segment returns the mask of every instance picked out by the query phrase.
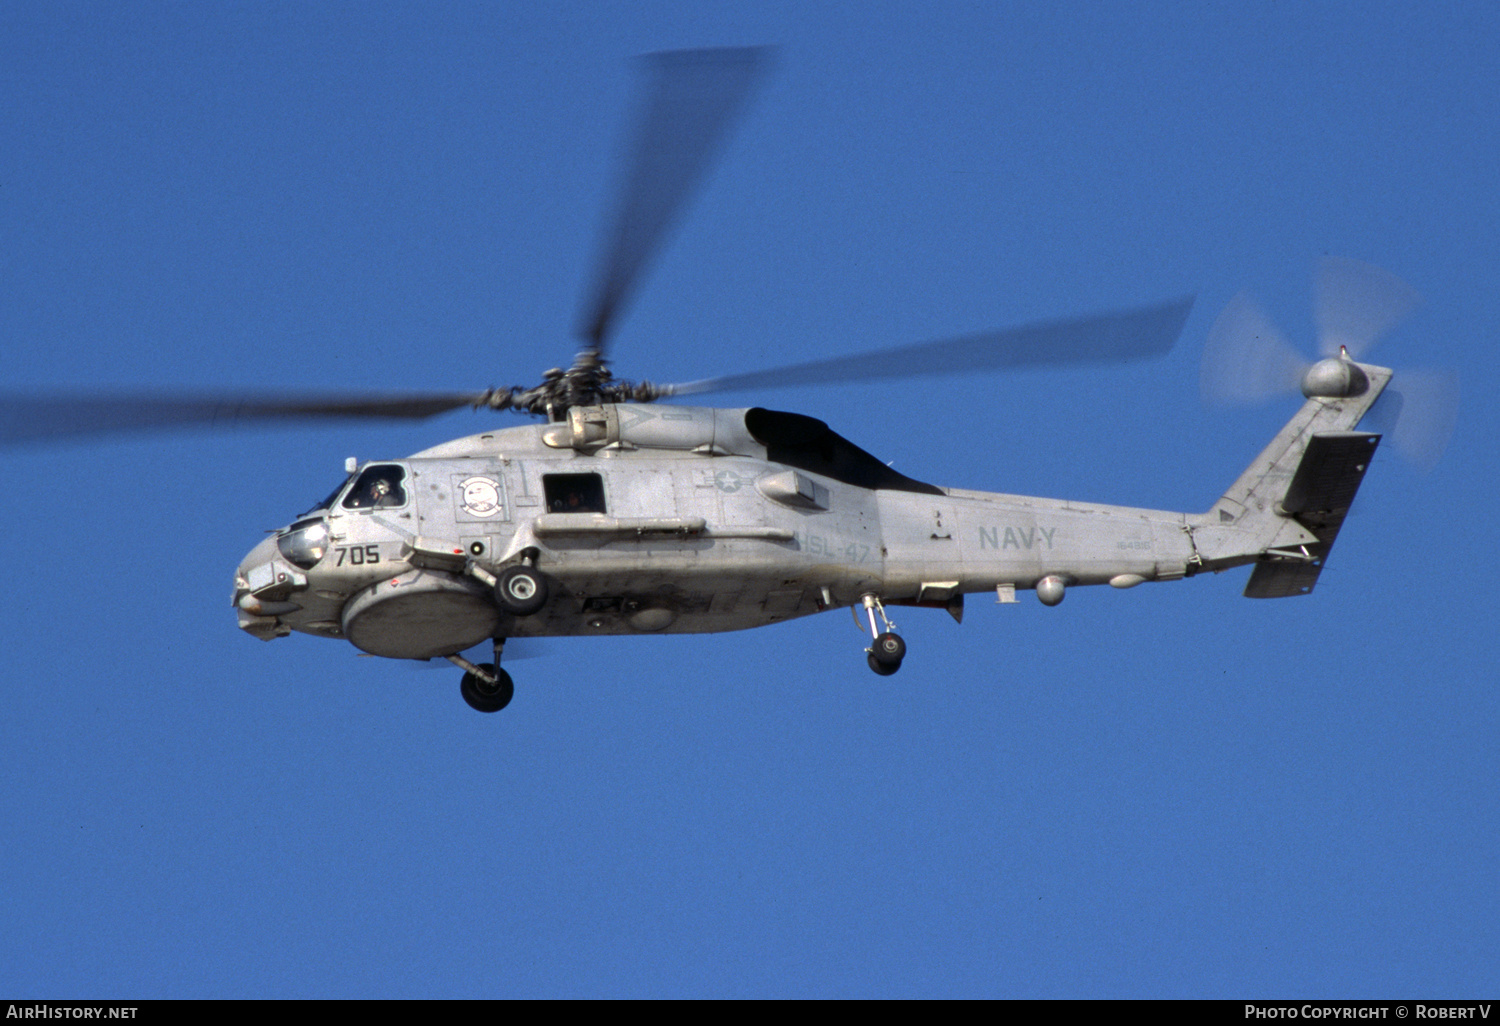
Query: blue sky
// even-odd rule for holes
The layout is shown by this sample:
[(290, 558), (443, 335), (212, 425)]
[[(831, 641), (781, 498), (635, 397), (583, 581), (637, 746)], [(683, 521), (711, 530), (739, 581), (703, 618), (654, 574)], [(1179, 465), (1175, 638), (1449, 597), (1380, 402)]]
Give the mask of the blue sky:
[(939, 484), (1191, 511), (1206, 509), (1295, 408), (1207, 409), (1198, 400), (1198, 355), (1220, 308), (1250, 288), (1304, 349), (1311, 349), (1311, 271), (1324, 254), (1385, 266), (1426, 300), (1370, 357), (1397, 368), (1457, 367), (1466, 397), (1446, 458), (1425, 477), (1383, 450), (1311, 598), (1244, 600), (1245, 571), (1129, 590), (1076, 589), (1059, 608), (971, 601), (964, 625), (924, 610), (897, 617), (911, 650), (899, 676), (871, 675), (846, 612), (728, 636), (559, 640), (513, 667), (517, 700), (496, 717), (463, 706), (453, 668), (415, 669), (304, 635), (266, 645), (237, 631), (228, 601), (233, 566), (256, 541), (330, 490), (346, 456), (397, 457), (497, 422), (468, 412), (418, 426), (254, 427), (5, 451), (9, 587), (0, 592), (6, 713), (0, 723), (0, 989), (13, 996), (1477, 996), (1500, 982), (1493, 446), (1500, 14), (1486, 4), (1007, 4), (44, 4), (0, 8), (1, 388), (463, 389), (526, 382), (567, 359), (633, 104), (633, 54), (681, 46), (775, 44), (779, 62), (621, 325), (613, 356), (625, 376), (687, 380), (1197, 293), (1178, 348), (1148, 364), (724, 396), (816, 415), (906, 474)]

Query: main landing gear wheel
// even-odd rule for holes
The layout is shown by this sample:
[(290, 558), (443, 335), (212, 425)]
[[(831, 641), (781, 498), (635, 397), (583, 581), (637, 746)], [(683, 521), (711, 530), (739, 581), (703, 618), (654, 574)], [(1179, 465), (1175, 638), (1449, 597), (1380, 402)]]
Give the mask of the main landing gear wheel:
[(498, 669), (492, 664), (480, 664), (480, 669), (495, 676), (496, 682), (492, 684), (473, 672), (466, 672), (462, 678), (460, 690), (464, 701), (472, 708), (478, 711), (488, 713), (498, 712), (509, 704), (514, 694), (514, 686), (511, 676), (503, 669)]
[(548, 591), (545, 579), (532, 567), (522, 564), (508, 566), (499, 576), (495, 585), (495, 594), (497, 602), (503, 611), (513, 616), (528, 616), (537, 612), (545, 605), (548, 598)]

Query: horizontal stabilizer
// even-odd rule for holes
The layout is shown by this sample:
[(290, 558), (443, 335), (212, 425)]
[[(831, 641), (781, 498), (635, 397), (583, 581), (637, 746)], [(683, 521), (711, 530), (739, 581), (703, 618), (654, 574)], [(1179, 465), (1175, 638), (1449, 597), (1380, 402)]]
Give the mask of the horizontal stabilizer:
[(1243, 594), (1249, 598), (1270, 598), (1303, 595), (1311, 593), (1382, 436), (1358, 432), (1336, 432), (1313, 435), (1280, 503), (1280, 510), (1316, 536), (1317, 542), (1290, 549), (1270, 549), (1256, 565)]
[(1291, 597), (1310, 593), (1321, 572), (1323, 561), (1320, 557), (1316, 562), (1307, 560), (1283, 558), (1257, 563), (1243, 593), (1245, 597), (1254, 598)]
[(1280, 505), (1284, 512), (1295, 515), (1316, 514), (1347, 509), (1351, 506), (1374, 451), (1380, 440), (1381, 435), (1357, 432), (1341, 432), (1315, 435), (1311, 440)]

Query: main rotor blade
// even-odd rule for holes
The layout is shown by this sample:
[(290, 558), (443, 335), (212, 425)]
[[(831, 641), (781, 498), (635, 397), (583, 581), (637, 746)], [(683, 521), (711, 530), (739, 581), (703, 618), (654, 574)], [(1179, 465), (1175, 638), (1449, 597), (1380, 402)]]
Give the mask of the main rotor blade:
[(757, 78), (769, 64), (769, 47), (689, 50), (651, 54), (642, 58), (651, 77), (613, 230), (606, 240), (593, 290), (578, 332), (592, 347), (602, 349), (640, 277), (687, 198), (705, 170), (716, 147), (744, 105)]
[(1170, 350), (1180, 334), (1194, 301), (1190, 296), (1157, 305), (1075, 319), (1053, 321), (772, 369), (667, 386), (667, 394), (678, 395), (896, 377), (911, 377), (973, 371), (1078, 363), (1127, 361), (1157, 355)]
[(219, 426), (248, 421), (354, 418), (422, 419), (484, 400), (484, 394), (435, 394), (380, 396), (325, 396), (289, 393), (259, 393), (178, 395), (143, 392), (130, 392), (35, 395), (0, 395), (0, 445), (188, 426)]

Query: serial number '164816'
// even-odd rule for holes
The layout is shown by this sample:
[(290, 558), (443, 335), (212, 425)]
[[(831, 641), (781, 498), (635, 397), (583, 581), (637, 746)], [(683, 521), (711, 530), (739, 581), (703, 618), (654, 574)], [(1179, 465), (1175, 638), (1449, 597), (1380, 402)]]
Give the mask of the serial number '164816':
[(825, 556), (846, 561), (850, 563), (862, 563), (868, 560), (870, 553), (870, 546), (856, 543), (840, 544), (839, 540), (820, 535), (797, 532), (794, 536), (796, 542), (803, 551), (813, 556)]

